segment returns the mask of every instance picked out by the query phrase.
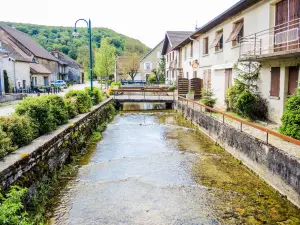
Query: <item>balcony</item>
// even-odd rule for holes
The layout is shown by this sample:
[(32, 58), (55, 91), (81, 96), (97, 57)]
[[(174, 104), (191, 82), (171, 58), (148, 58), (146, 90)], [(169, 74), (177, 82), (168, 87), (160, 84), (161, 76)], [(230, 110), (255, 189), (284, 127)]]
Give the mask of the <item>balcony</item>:
[(239, 61), (245, 61), (249, 60), (264, 61), (271, 59), (276, 59), (291, 58), (296, 56), (300, 56), (300, 19), (296, 19), (276, 26), (272, 28), (244, 37), (240, 39), (240, 50)]

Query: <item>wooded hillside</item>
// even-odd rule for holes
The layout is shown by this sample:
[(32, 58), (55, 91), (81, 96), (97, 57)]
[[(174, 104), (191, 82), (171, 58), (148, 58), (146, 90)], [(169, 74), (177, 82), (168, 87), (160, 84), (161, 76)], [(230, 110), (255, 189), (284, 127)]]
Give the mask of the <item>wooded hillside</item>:
[[(81, 61), (81, 52), (85, 52), (88, 44), (88, 37), (87, 28), (78, 28), (79, 37), (72, 37), (73, 27), (69, 27), (49, 26), (28, 24), (8, 22), (0, 22), (13, 27), (31, 36), (48, 51), (55, 49), (55, 48), (71, 57), (76, 60)], [(108, 38), (112, 44), (116, 47), (116, 55), (122, 55), (126, 52), (134, 52), (140, 55), (146, 54), (150, 50), (147, 46), (138, 40), (134, 39), (118, 33), (110, 29), (106, 28), (92, 28), (92, 40), (94, 48), (100, 48), (101, 38)]]

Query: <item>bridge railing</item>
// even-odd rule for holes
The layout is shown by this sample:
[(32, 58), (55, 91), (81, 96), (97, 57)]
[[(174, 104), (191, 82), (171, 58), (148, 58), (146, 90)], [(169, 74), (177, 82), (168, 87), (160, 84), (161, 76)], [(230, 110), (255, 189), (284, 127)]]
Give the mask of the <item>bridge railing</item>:
[(200, 106), (200, 111), (203, 112), (203, 109), (207, 109), (210, 113), (210, 116), (212, 116), (212, 112), (214, 112), (222, 115), (222, 122), (225, 123), (225, 118), (227, 118), (231, 119), (240, 123), (240, 130), (243, 131), (243, 125), (248, 125), (248, 126), (256, 129), (257, 130), (262, 131), (266, 133), (266, 143), (269, 143), (269, 135), (272, 135), (289, 142), (298, 145), (300, 145), (300, 140), (295, 139), (285, 135), (279, 133), (273, 130), (252, 123), (239, 118), (231, 115), (222, 111), (212, 108), (198, 102), (193, 101), (180, 96), (178, 96), (178, 101), (180, 101), (182, 105), (186, 104), (188, 107), (190, 102), (193, 109), (194, 109), (195, 104), (196, 105)]
[(166, 100), (171, 101), (169, 100), (175, 101), (175, 91), (168, 90), (167, 88), (150, 87), (140, 88), (126, 87), (128, 88), (121, 88), (113, 90), (113, 95), (114, 99), (126, 99), (155, 100)]

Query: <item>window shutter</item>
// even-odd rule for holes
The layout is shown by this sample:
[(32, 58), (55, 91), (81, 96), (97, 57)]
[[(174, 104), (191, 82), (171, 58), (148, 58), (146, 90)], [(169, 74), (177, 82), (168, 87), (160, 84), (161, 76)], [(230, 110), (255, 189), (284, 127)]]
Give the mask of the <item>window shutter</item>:
[(226, 42), (227, 43), (237, 39), (237, 37), (239, 33), (243, 27), (244, 25), (243, 21), (242, 21), (238, 23), (237, 23), (234, 28)]
[(288, 94), (291, 95), (296, 93), (296, 90), (298, 86), (298, 75), (299, 67), (289, 67), (289, 75), (288, 90)]
[(280, 67), (272, 67), (271, 70), (271, 85), (270, 96), (279, 97), (280, 87)]
[(213, 48), (217, 46), (221, 39), (223, 35), (223, 32), (218, 32), (220, 33), (217, 33), (216, 37), (213, 43), (212, 44), (211, 48)]

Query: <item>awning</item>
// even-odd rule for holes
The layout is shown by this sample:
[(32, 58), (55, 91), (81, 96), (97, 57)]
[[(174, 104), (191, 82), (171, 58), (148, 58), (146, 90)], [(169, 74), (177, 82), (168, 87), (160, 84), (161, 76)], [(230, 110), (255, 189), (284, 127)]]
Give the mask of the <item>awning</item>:
[(236, 24), (235, 28), (234, 28), (226, 42), (226, 43), (229, 42), (230, 42), (237, 39), (237, 37), (243, 26), (244, 25), (243, 22), (238, 22), (240, 23)]
[(217, 46), (221, 39), (223, 35), (223, 32), (220, 32), (219, 34), (218, 32), (210, 48), (213, 48)]

